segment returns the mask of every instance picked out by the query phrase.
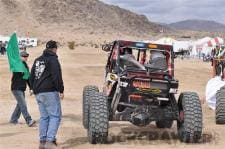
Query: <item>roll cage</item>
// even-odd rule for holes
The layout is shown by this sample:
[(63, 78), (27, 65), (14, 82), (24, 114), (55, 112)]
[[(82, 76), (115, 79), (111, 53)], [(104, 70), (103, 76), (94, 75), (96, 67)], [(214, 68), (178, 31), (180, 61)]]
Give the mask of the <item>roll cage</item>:
[(154, 51), (158, 51), (162, 52), (165, 56), (167, 65), (168, 66), (167, 73), (174, 77), (174, 56), (173, 47), (170, 45), (166, 45), (150, 43), (142, 42), (127, 41), (123, 40), (117, 40), (107, 45), (107, 50), (102, 50), (110, 52), (108, 58), (106, 66), (106, 73), (113, 73), (113, 71), (116, 73), (121, 73), (120, 69), (121, 59), (120, 57), (124, 48), (130, 48), (134, 51), (135, 59), (138, 62), (143, 65), (144, 65), (144, 56), (148, 56), (145, 54), (152, 50)]

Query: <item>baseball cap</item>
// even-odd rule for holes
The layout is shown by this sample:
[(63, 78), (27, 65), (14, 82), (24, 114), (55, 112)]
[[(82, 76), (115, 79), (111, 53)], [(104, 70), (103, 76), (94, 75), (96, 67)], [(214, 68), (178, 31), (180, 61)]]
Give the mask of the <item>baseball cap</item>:
[(46, 44), (46, 48), (48, 49), (57, 48), (57, 42), (52, 40), (48, 41)]
[(22, 51), (21, 53), (20, 51), (20, 56), (23, 57), (28, 57), (29, 55), (26, 51)]

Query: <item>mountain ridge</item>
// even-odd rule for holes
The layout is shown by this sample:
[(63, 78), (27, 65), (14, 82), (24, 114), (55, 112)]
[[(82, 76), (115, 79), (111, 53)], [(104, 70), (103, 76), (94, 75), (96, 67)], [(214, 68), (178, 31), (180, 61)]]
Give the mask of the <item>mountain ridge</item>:
[(185, 20), (181, 21), (168, 24), (168, 26), (175, 29), (184, 30), (203, 31), (214, 32), (225, 32), (225, 24), (220, 23), (215, 21), (209, 20), (192, 19), (188, 19), (190, 20)]

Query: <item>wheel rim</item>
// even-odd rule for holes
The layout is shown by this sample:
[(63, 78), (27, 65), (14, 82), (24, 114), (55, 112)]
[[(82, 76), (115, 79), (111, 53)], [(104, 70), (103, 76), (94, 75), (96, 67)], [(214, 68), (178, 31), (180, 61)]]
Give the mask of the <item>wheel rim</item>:
[(184, 111), (183, 110), (179, 112), (179, 121), (183, 123), (184, 121)]
[(184, 121), (184, 112), (183, 107), (180, 103), (179, 106), (179, 115), (177, 123), (178, 134), (180, 137), (181, 139), (183, 134), (184, 129), (184, 125), (183, 127)]

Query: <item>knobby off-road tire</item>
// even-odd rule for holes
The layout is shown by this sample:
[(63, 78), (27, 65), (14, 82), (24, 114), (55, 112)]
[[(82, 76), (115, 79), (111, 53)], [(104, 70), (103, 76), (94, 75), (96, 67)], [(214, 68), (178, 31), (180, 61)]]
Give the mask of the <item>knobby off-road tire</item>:
[(105, 93), (101, 93), (95, 92), (90, 102), (89, 109), (89, 121), (88, 136), (89, 142), (92, 144), (100, 143), (101, 144), (107, 143), (108, 132), (109, 122), (109, 118), (108, 101), (106, 95), (103, 94)]
[(95, 92), (99, 92), (99, 90), (97, 86), (91, 85), (87, 85), (89, 86), (85, 86), (83, 89), (83, 126), (86, 130), (88, 127), (88, 123), (89, 111), (88, 113), (89, 109), (90, 97), (92, 97)]
[(202, 133), (202, 110), (200, 101), (198, 96), (197, 93), (191, 92), (183, 92), (185, 93), (181, 93), (181, 94), (178, 101), (179, 115), (179, 119), (177, 123), (178, 133), (179, 139), (183, 142), (190, 143), (194, 143), (198, 142), (201, 137)]
[(221, 89), (217, 91), (216, 96), (216, 108), (215, 112), (216, 118), (216, 124), (225, 124), (225, 87), (222, 87)]
[(171, 128), (173, 124), (173, 121), (171, 120), (166, 121), (168, 120), (162, 120), (160, 121), (156, 121), (156, 124), (157, 128)]

